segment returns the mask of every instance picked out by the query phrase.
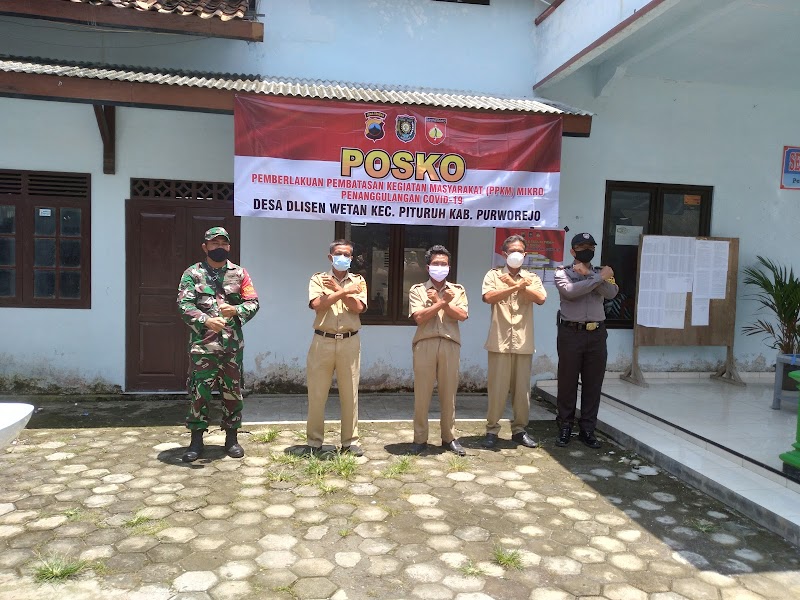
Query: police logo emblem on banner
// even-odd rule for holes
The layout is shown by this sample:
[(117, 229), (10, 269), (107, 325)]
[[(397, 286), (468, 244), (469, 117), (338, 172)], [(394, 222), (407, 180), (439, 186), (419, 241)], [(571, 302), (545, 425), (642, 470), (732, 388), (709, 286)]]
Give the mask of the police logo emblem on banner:
[(407, 143), (413, 140), (416, 134), (416, 117), (407, 115), (400, 115), (396, 117), (396, 136), (401, 141)]
[(365, 127), (364, 134), (366, 138), (375, 141), (382, 139), (385, 136), (384, 125), (387, 114), (380, 111), (369, 111), (364, 113), (365, 115)]
[(434, 145), (439, 144), (446, 138), (446, 127), (447, 119), (443, 118), (425, 117), (425, 130), (428, 141)]

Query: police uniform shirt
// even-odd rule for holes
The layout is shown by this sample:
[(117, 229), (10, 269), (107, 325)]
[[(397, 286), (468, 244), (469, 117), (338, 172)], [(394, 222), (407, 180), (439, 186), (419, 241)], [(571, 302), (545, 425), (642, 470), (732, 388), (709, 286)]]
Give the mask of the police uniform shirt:
[[(446, 313), (443, 307), (438, 312), (436, 316), (419, 325), (412, 342), (412, 346), (418, 342), (425, 339), (440, 337), (451, 340), (460, 345), (459, 321)], [(409, 316), (434, 304), (428, 297), (427, 291), (435, 287), (430, 279), (426, 282), (414, 285), (409, 292)], [(468, 303), (465, 289), (459, 284), (445, 282), (445, 287), (452, 290), (456, 294), (449, 304), (468, 313)]]
[[(532, 302), (521, 295), (519, 291), (515, 291), (511, 295), (492, 305), (491, 323), (485, 349), (492, 352), (519, 354), (534, 354), (534, 335)], [(492, 291), (504, 290), (510, 287), (500, 280), (503, 275), (510, 275), (515, 282), (524, 277), (532, 281), (527, 290), (533, 290), (546, 297), (546, 292), (539, 276), (522, 269), (514, 276), (510, 274), (507, 267), (491, 269), (484, 278), (482, 289), (482, 296)]]
[(591, 275), (581, 275), (574, 271), (574, 264), (557, 268), (555, 272), (555, 283), (560, 295), (560, 304), (561, 318), (566, 321), (583, 322), (599, 322), (605, 320), (605, 314), (603, 300), (613, 298), (617, 295), (619, 288), (615, 283), (603, 280), (599, 272), (602, 267), (593, 267)]
[[(342, 333), (358, 331), (361, 325), (359, 313), (353, 312), (345, 305), (343, 299), (339, 299), (323, 312), (317, 311), (313, 324), (313, 328), (328, 333)], [(360, 285), (360, 292), (354, 297), (361, 301), (366, 308), (367, 304), (367, 287), (364, 278), (360, 275), (348, 272), (344, 279), (340, 281), (334, 277), (333, 271), (315, 273), (311, 278), (309, 284), (309, 303), (322, 296), (332, 294), (334, 291), (324, 286), (323, 276), (327, 275), (337, 281), (342, 288), (351, 284)]]

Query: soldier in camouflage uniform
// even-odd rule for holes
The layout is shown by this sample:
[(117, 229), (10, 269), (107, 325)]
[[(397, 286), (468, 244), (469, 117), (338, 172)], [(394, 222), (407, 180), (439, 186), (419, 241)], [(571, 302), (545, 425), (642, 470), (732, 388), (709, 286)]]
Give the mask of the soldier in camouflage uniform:
[(190, 446), (182, 457), (184, 462), (194, 462), (203, 452), (202, 436), (208, 425), (209, 402), (214, 384), (219, 381), (223, 407), (222, 427), (226, 432), (225, 450), (232, 458), (240, 458), (245, 454), (237, 439), (237, 430), (241, 427), (243, 352), (244, 343), (242, 326), (254, 316), (259, 308), (259, 301), (251, 279), (245, 269), (229, 261), (230, 237), (223, 227), (214, 227), (205, 232), (202, 247), (208, 258), (191, 266), (184, 271), (179, 285), (177, 303), (182, 317), (191, 330), (189, 349), (191, 362), (188, 380), (190, 406), (185, 422), (192, 434)]

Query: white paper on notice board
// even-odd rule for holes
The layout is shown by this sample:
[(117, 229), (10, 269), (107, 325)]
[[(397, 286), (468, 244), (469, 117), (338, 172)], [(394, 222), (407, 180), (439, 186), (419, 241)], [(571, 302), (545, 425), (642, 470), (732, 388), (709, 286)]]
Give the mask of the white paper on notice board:
[(709, 316), (710, 300), (707, 298), (695, 297), (693, 293), (692, 297), (691, 308), (691, 326), (709, 326)]
[(724, 299), (726, 295), (729, 247), (729, 241), (707, 240), (697, 240), (695, 248), (694, 275), (693, 280), (693, 297), (699, 298)]

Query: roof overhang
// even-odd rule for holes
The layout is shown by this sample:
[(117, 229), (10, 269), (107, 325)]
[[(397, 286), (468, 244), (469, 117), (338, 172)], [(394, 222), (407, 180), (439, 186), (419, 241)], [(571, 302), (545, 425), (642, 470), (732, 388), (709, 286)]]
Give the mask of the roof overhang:
[(592, 114), (543, 99), (505, 98), (436, 90), (421, 90), (399, 87), (391, 88), (327, 82), (211, 74), (207, 73), (155, 72), (118, 67), (54, 64), (41, 59), (0, 58), (0, 96), (45, 100), (232, 114), (236, 94), (241, 93), (318, 98), (322, 99), (430, 106), (474, 110), (489, 110), (560, 115), (562, 119), (563, 136), (588, 137), (591, 131)]
[(118, 8), (114, 6), (102, 4), (98, 5), (81, 2), (65, 2), (61, 0), (1, 0), (0, 5), (0, 15), (40, 19), (77, 24), (125, 29), (232, 39), (257, 42), (264, 41), (264, 26), (262, 22), (239, 19), (223, 20), (217, 18), (202, 18), (192, 15), (167, 14), (151, 11), (142, 11)]

